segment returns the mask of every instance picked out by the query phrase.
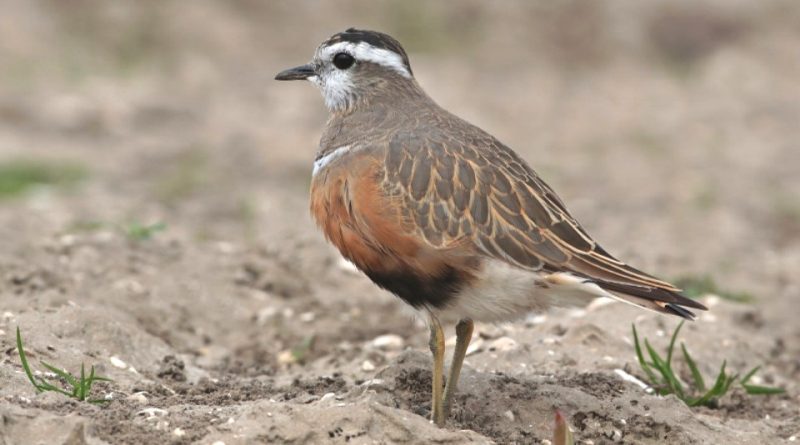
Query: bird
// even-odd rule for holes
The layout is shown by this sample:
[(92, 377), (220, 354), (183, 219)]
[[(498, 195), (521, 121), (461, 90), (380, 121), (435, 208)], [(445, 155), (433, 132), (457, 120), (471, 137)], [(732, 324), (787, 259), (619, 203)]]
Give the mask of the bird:
[[(489, 133), (442, 108), (422, 89), (414, 76), (407, 53), (396, 39), (382, 32), (349, 28), (330, 37), (318, 46), (310, 63), (279, 72), (274, 79), (283, 81), (306, 80), (319, 87), (329, 114), (313, 165), (310, 193), (310, 211), (319, 228), (340, 253), (378, 286), (396, 295), (425, 318), (430, 329), (429, 346), (433, 357), (431, 422), (444, 427), (451, 411), (463, 362), (476, 322), (498, 323), (515, 320), (550, 307), (584, 305), (596, 297), (607, 297), (666, 314), (694, 320), (692, 309), (707, 310), (704, 305), (681, 294), (679, 288), (616, 259), (591, 238), (548, 184), (520, 156)], [(456, 342), (448, 375), (444, 380), (444, 324), (455, 322)]]

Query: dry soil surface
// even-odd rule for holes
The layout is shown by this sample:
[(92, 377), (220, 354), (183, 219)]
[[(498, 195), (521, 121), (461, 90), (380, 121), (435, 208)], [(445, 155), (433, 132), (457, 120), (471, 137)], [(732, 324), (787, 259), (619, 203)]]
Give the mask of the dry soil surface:
[[(800, 325), (797, 320), (800, 291), (800, 82), (800, 12), (793, 1), (762, 4), (674, 8), (581, 2), (560, 9), (514, 2), (506, 11), (467, 1), (457, 12), (429, 5), (420, 28), (407, 27), (403, 2), (383, 4), (391, 12), (363, 12), (364, 3), (348, 2), (337, 8), (316, 3), (200, 2), (105, 3), (77, 2), (75, 11), (52, 3), (6, 2), (0, 24), (4, 72), (0, 84), (0, 163), (23, 160), (84, 169), (84, 179), (68, 186), (39, 186), (0, 202), (0, 444), (147, 444), (352, 443), (544, 444), (552, 437), (554, 411), (566, 413), (580, 444), (742, 444), (794, 442), (800, 433)], [(711, 310), (683, 328), (681, 337), (709, 380), (724, 360), (734, 373), (760, 365), (759, 382), (786, 388), (784, 396), (750, 397), (737, 388), (714, 408), (690, 409), (675, 397), (650, 394), (631, 378), (644, 379), (632, 347), (631, 324), (662, 350), (679, 320), (614, 303), (533, 315), (512, 325), (479, 325), (465, 365), (451, 423), (443, 430), (428, 423), (431, 371), (425, 328), (396, 301), (346, 264), (315, 229), (307, 210), (307, 190), (316, 142), (326, 117), (322, 102), (310, 85), (272, 82), (277, 70), (307, 61), (319, 40), (352, 24), (353, 13), (363, 25), (400, 33), (421, 84), (442, 104), (493, 133), (521, 153), (562, 196), (577, 217), (610, 252), (664, 278), (712, 275), (721, 288), (752, 294), (752, 301), (736, 302), (712, 294), (702, 297)], [(114, 381), (97, 383), (93, 395), (108, 400), (101, 404), (80, 403), (52, 393), (36, 393), (23, 372), (15, 345), (15, 328), (21, 328), (31, 365), (41, 372), (40, 360), (77, 372), (83, 362)], [(134, 225), (165, 224), (150, 235)], [(685, 364), (676, 358), (682, 379), (690, 380)]]

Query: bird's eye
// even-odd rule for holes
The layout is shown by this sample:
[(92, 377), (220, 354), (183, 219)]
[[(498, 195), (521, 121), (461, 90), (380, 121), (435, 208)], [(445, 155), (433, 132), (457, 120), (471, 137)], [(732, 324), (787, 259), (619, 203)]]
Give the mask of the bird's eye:
[(355, 61), (354, 57), (347, 53), (341, 52), (335, 55), (333, 59), (333, 63), (338, 69), (343, 70), (347, 69), (353, 65)]

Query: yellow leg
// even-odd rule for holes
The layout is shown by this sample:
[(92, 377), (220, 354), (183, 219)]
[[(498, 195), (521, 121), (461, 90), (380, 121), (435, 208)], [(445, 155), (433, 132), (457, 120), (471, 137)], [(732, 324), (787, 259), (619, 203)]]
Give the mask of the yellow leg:
[(444, 410), (443, 416), (446, 420), (449, 416), (452, 405), (452, 400), (456, 392), (459, 378), (464, 358), (473, 333), (474, 325), (473, 321), (469, 319), (463, 319), (456, 326), (456, 336), (457, 340), (444, 394), (443, 406)]
[(429, 344), (433, 357), (432, 397), (432, 411), (431, 418), (434, 423), (439, 426), (444, 426), (445, 420), (443, 405), (443, 379), (444, 357), (445, 348), (444, 341), (444, 334), (441, 326), (437, 318), (431, 314), (430, 319), (430, 337)]

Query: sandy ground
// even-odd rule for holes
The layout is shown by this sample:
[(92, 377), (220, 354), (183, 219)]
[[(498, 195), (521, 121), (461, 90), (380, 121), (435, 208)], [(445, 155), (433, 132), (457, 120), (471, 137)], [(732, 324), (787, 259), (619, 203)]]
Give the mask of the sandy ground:
[[(692, 3), (620, 2), (509, 3), (502, 10), (467, 1), (454, 10), (449, 3), (191, 2), (33, 2), (0, 1), (0, 165), (26, 162), (83, 171), (84, 180), (66, 185), (39, 186), (0, 201), (0, 444), (355, 443), (542, 444), (551, 437), (554, 410), (566, 413), (580, 443), (791, 444), (800, 433), (800, 326), (797, 322), (800, 260), (800, 11), (793, 1)], [(427, 422), (431, 376), (425, 329), (394, 299), (347, 266), (314, 228), (306, 208), (310, 166), (326, 111), (312, 86), (272, 82), (277, 70), (304, 62), (322, 38), (353, 24), (395, 33), (406, 45), (419, 82), (443, 105), (490, 131), (523, 155), (560, 194), (591, 233), (616, 255), (665, 278), (711, 275), (721, 288), (754, 296), (747, 304), (706, 295), (711, 311), (685, 327), (681, 337), (709, 379), (724, 359), (738, 373), (760, 364), (761, 382), (787, 388), (785, 396), (749, 397), (737, 389), (715, 408), (689, 409), (675, 397), (657, 397), (621, 377), (619, 370), (643, 379), (632, 349), (631, 323), (661, 349), (679, 321), (614, 303), (534, 315), (515, 325), (479, 326), (465, 367), (451, 425), (441, 430)], [(99, 406), (35, 392), (23, 373), (13, 339), (19, 325), (34, 369), (41, 359), (75, 372), (83, 362), (114, 381), (97, 385), (94, 393), (111, 401)], [(131, 227), (158, 223), (166, 225), (147, 239)]]

